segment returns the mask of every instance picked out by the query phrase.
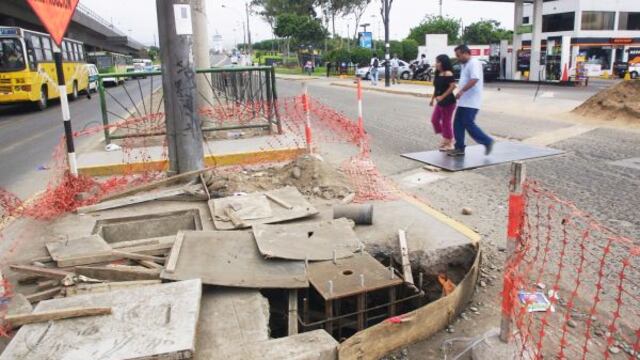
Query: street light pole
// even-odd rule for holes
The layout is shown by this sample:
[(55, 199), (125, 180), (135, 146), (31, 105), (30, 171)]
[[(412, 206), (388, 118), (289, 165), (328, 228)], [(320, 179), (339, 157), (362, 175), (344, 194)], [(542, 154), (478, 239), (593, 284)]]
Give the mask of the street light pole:
[(248, 43), (248, 52), (249, 56), (251, 56), (252, 50), (252, 43), (250, 27), (250, 16), (249, 3), (247, 2), (245, 3), (246, 17), (247, 39)]
[(390, 54), (389, 31), (389, 18), (390, 10), (393, 0), (382, 0), (383, 6), (381, 10), (384, 23), (385, 39), (385, 87), (390, 87)]

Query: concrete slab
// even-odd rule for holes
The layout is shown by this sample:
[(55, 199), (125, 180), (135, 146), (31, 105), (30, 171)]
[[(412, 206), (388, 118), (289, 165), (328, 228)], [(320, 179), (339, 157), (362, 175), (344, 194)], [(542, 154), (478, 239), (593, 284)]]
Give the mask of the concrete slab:
[(242, 348), (253, 343), (267, 341), (269, 337), (269, 304), (267, 299), (256, 290), (215, 288), (206, 286), (203, 290), (200, 314), (197, 331), (195, 360), (228, 360), (230, 355), (237, 351), (237, 348)]
[[(304, 152), (304, 140), (294, 133), (284, 133), (286, 134), (226, 140), (212, 140), (205, 143), (204, 148), (209, 151), (205, 156), (205, 165), (210, 166), (241, 165), (260, 163), (272, 161), (281, 161), (294, 158)], [(104, 151), (97, 151), (79, 154), (78, 161), (78, 169), (81, 174), (96, 176), (105, 176), (130, 172), (141, 172), (151, 170), (161, 170), (167, 167), (166, 149), (161, 146), (151, 146), (142, 148), (128, 148), (110, 152)]]
[(334, 257), (339, 258), (350, 257), (362, 246), (353, 229), (353, 222), (346, 219), (335, 220), (312, 223), (277, 225), (253, 225), (253, 233), (261, 254), (268, 258), (272, 257), (286, 259), (315, 261), (332, 259)]
[(46, 247), (53, 260), (57, 262), (59, 267), (82, 265), (90, 264), (97, 262), (95, 256), (109, 256), (112, 252), (112, 248), (100, 235), (90, 235), (84, 237), (73, 239), (50, 242), (45, 244)]
[(25, 325), (17, 333), (0, 357), (1, 360), (38, 359), (103, 359), (176, 358), (191, 358), (195, 348), (196, 329), (201, 299), (201, 282), (197, 280), (155, 285), (51, 300), (40, 302), (34, 312), (77, 307), (97, 306), (112, 307), (112, 315), (88, 317)]
[[(292, 261), (273, 259), (266, 260), (259, 252), (253, 236), (250, 232), (236, 231), (219, 231), (199, 232), (193, 231), (184, 233), (174, 270), (164, 268), (161, 274), (161, 279), (172, 280), (202, 279), (203, 283), (211, 285), (248, 288), (280, 288), (287, 289), (308, 287), (308, 283), (304, 261)], [(172, 249), (169, 262), (175, 256)]]
[(337, 350), (338, 342), (324, 330), (315, 330), (300, 334), (272, 340), (250, 344), (244, 347), (237, 347), (234, 352), (228, 354), (225, 360), (260, 360), (264, 359), (275, 360), (338, 360)]
[[(210, 200), (208, 204), (216, 229), (221, 230), (233, 230), (239, 228), (247, 228), (257, 224), (266, 224), (275, 223), (307, 217), (317, 214), (317, 211), (295, 187), (289, 186), (265, 192), (258, 192), (249, 194), (242, 196), (233, 196)], [(252, 216), (245, 218), (240, 218), (239, 213), (245, 208), (254, 208), (257, 204), (262, 202), (265, 197), (269, 199), (269, 204), (272, 214), (268, 217), (260, 217)], [(240, 219), (241, 224), (234, 224), (229, 214), (229, 211), (233, 213), (235, 217)]]

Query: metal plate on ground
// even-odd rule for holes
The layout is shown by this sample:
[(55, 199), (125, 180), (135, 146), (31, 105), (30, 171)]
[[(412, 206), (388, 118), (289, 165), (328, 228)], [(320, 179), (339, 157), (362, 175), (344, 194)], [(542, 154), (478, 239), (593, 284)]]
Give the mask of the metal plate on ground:
[[(252, 193), (242, 196), (234, 196), (211, 200), (208, 202), (209, 208), (213, 218), (215, 228), (219, 230), (229, 230), (247, 228), (257, 224), (262, 224), (275, 223), (307, 217), (319, 213), (304, 197), (295, 187), (289, 186), (282, 188), (265, 192)], [(238, 216), (239, 212), (246, 207), (250, 207), (255, 208), (265, 197), (268, 201), (272, 216), (253, 219), (243, 219)], [(241, 224), (234, 225), (229, 216), (229, 210), (241, 221)]]
[(0, 360), (37, 359), (101, 359), (108, 360), (161, 358), (166, 359), (189, 359), (194, 355), (196, 333), (201, 297), (202, 285), (199, 279), (181, 282), (146, 286), (100, 293), (83, 295), (40, 302), (34, 311), (36, 313), (45, 311), (78, 307), (112, 307), (112, 315), (85, 317), (25, 325), (17, 333), (2, 354)]
[(305, 269), (304, 261), (293, 261), (274, 259), (266, 259), (259, 253), (258, 248), (252, 234), (244, 231), (188, 231), (184, 233), (174, 272), (164, 269), (161, 274), (161, 278), (171, 280), (201, 279), (204, 284), (233, 287), (254, 288), (303, 288), (308, 287), (308, 281)]
[(431, 151), (403, 154), (400, 156), (445, 169), (451, 171), (457, 171), (473, 169), (514, 161), (551, 156), (564, 153), (564, 151), (543, 147), (532, 146), (523, 143), (511, 142), (496, 142), (492, 152), (489, 156), (485, 155), (485, 147), (481, 145), (467, 146), (465, 156), (457, 157), (448, 156), (447, 153), (439, 151)]
[(353, 222), (346, 219), (338, 219), (324, 222), (277, 225), (271, 225), (261, 224), (253, 226), (253, 233), (260, 252), (267, 258), (277, 258), (316, 261), (333, 259), (334, 251), (336, 258), (343, 258), (351, 256), (362, 247), (360, 242), (353, 229)]
[[(392, 272), (369, 254), (365, 252), (356, 254), (352, 257), (339, 259), (335, 262), (331, 261), (314, 262), (309, 264), (309, 281), (325, 300), (338, 299), (402, 284), (403, 280), (396, 274), (392, 277)], [(364, 286), (361, 286), (361, 274), (364, 275)], [(330, 290), (329, 280), (333, 283), (333, 291)]]
[(83, 237), (74, 239), (54, 241), (46, 243), (45, 245), (52, 259), (60, 264), (58, 266), (72, 266), (97, 262), (97, 257), (111, 255), (112, 249), (110, 245), (99, 235), (90, 235)]

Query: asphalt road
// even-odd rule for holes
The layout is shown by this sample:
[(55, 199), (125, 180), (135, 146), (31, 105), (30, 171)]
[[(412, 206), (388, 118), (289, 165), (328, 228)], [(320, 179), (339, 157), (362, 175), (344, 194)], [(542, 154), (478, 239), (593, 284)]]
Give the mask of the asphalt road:
[[(567, 152), (563, 156), (526, 161), (530, 177), (540, 180), (560, 197), (574, 202), (584, 211), (591, 213), (611, 228), (640, 241), (640, 211), (637, 206), (640, 202), (640, 167), (624, 167), (612, 163), (621, 160), (640, 157), (640, 132), (623, 128), (597, 128), (592, 131), (549, 145)], [(420, 172), (423, 164), (399, 157), (400, 154), (435, 149), (439, 142), (428, 121), (432, 111), (423, 98), (364, 91), (364, 120), (366, 131), (372, 136), (372, 156), (382, 173), (399, 181), (413, 172)], [(439, 173), (437, 181), (419, 185), (410, 184), (411, 190), (431, 202), (433, 206), (479, 230), (486, 240), (497, 245), (503, 245), (505, 240), (505, 216), (509, 163), (485, 168), (455, 173)], [(524, 115), (518, 115), (482, 110), (478, 116), (478, 124), (496, 137), (520, 140), (573, 126), (573, 123)], [(355, 90), (326, 85), (323, 81), (309, 81), (309, 91), (312, 96), (355, 119), (356, 114)], [(601, 88), (612, 84), (604, 82), (597, 87), (576, 88), (543, 87), (542, 91), (553, 91), (556, 99), (586, 99)], [(528, 97), (535, 91), (535, 86), (496, 83), (486, 85)], [(300, 82), (278, 80), (279, 96), (291, 96), (300, 94)], [(471, 207), (477, 210), (473, 216), (460, 216), (461, 207)]]
[[(51, 103), (49, 108), (44, 111), (33, 110), (31, 106), (6, 106), (0, 107), (0, 170), (0, 187), (24, 198), (46, 185), (49, 171), (37, 169), (48, 166), (54, 150), (64, 134), (59, 103), (56, 101)], [(82, 94), (76, 101), (70, 102), (71, 121), (73, 130), (77, 131), (102, 124), (99, 97), (95, 92), (90, 100)], [(140, 101), (141, 97), (137, 81), (126, 81), (128, 95), (124, 86), (106, 88), (113, 97), (107, 96), (107, 102), (108, 108), (123, 112), (114, 98), (124, 105), (131, 104), (130, 96), (135, 102)], [(140, 79), (143, 94), (147, 97), (150, 92), (151, 79)], [(76, 144), (77, 151), (81, 151), (87, 139), (79, 139)], [(161, 87), (161, 81), (154, 79), (153, 88)]]

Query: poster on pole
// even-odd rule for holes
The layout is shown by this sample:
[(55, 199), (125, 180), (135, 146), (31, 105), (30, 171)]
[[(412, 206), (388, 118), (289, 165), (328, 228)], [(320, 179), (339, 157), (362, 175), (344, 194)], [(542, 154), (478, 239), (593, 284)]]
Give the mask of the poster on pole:
[(359, 46), (364, 48), (368, 48), (371, 49), (373, 40), (372, 39), (372, 32), (359, 32)]
[(27, 2), (36, 14), (56, 44), (60, 46), (72, 17), (78, 4), (79, 0), (27, 0)]

